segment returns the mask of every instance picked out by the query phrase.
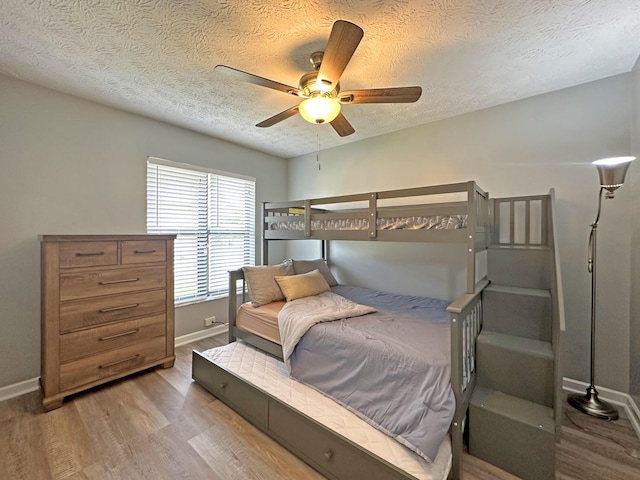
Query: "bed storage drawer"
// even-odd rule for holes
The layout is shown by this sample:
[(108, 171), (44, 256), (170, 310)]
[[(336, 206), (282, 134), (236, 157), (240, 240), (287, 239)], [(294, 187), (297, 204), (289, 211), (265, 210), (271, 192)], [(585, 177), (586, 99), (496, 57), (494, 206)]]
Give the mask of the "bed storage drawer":
[[(219, 394), (219, 399), (276, 441), (331, 480), (414, 480), (420, 478), (401, 469), (402, 464), (410, 464), (412, 460), (389, 453), (389, 457), (401, 463), (394, 464), (384, 459), (356, 443), (365, 435), (371, 441), (370, 433), (354, 424), (357, 440), (347, 438), (342, 434), (329, 428), (313, 418), (315, 411), (327, 416), (327, 404), (312, 397), (300, 397), (298, 404), (303, 400), (309, 411), (300, 410), (281, 398), (292, 400), (296, 397), (295, 388), (282, 383), (278, 366), (271, 363), (253, 363), (261, 367), (247, 369), (246, 378), (242, 368), (236, 362), (240, 357), (235, 354), (245, 348), (240, 341), (217, 349), (219, 353), (201, 353), (194, 350), (192, 354), (192, 377), (202, 387), (217, 396), (216, 390), (230, 392), (226, 388), (220, 389), (219, 383), (231, 378), (234, 383), (239, 382), (245, 389), (252, 390), (261, 405), (267, 404), (266, 422), (255, 422), (246, 413), (246, 409), (238, 408), (235, 395)], [(450, 469), (442, 464), (435, 468), (445, 476)], [(259, 362), (268, 354), (256, 352)], [(324, 402), (332, 402), (324, 396)], [(255, 378), (257, 383), (252, 383), (251, 378)], [(246, 366), (243, 356), (242, 367)], [(239, 350), (233, 350), (234, 344)], [(278, 397), (278, 390), (283, 397)]]
[[(198, 376), (198, 381), (206, 386), (207, 390), (257, 426), (263, 429), (267, 429), (268, 423), (268, 396), (242, 381), (232, 374), (223, 369), (212, 364), (209, 369), (202, 369)], [(202, 361), (207, 362), (194, 354), (194, 362)]]
[(276, 401), (271, 401), (269, 405), (269, 431), (277, 440), (331, 479), (371, 480), (383, 480), (406, 479), (407, 477), (399, 473), (391, 465), (387, 468), (378, 462), (374, 461), (365, 453), (359, 451), (356, 445), (331, 433), (314, 421), (299, 414), (295, 414), (288, 408)]

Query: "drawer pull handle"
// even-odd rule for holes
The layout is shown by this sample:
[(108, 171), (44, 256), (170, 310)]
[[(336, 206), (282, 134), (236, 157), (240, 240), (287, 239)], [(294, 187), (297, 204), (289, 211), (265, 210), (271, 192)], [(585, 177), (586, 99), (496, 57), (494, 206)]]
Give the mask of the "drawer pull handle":
[(223, 390), (226, 389), (227, 385), (227, 383), (223, 383), (225, 382), (219, 384), (219, 388)]
[(334, 454), (332, 450), (329, 450), (324, 453), (325, 460), (330, 461), (333, 457)]
[(127, 279), (108, 281), (102, 281), (98, 282), (98, 285), (107, 285), (125, 283), (129, 283), (139, 281), (139, 278), (129, 278), (131, 279)]
[(99, 251), (101, 252), (77, 252), (75, 255), (78, 257), (99, 256), (103, 255), (106, 253), (103, 251)]
[(129, 331), (128, 331), (99, 338), (99, 341), (104, 341), (117, 338), (134, 334), (138, 333), (140, 329), (134, 329)]
[(106, 313), (121, 310), (138, 307), (140, 305), (136, 303), (137, 304), (133, 304), (115, 307), (108, 308), (102, 309), (99, 310), (99, 313)]
[(149, 250), (133, 250), (133, 253), (136, 254), (152, 254), (157, 252), (157, 250), (156, 249), (153, 249)]
[(97, 368), (104, 369), (108, 368), (124, 363), (129, 362), (136, 359), (140, 358), (140, 354), (137, 354), (132, 356), (125, 359), (116, 361), (101, 365)]

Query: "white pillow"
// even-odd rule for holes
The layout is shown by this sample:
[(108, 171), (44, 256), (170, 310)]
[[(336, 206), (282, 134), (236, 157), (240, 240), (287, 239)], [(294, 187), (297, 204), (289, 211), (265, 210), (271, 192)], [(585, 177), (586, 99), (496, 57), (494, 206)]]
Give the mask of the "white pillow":
[(310, 296), (325, 292), (330, 291), (330, 287), (321, 273), (317, 269), (310, 272), (302, 274), (289, 276), (276, 276), (275, 279), (285, 297), (288, 302), (296, 299)]
[(252, 306), (256, 307), (280, 300), (284, 299), (283, 293), (275, 280), (274, 276), (286, 276), (294, 274), (292, 260), (286, 260), (282, 263), (277, 265), (261, 266), (246, 266), (242, 268), (245, 280), (247, 284), (249, 296)]

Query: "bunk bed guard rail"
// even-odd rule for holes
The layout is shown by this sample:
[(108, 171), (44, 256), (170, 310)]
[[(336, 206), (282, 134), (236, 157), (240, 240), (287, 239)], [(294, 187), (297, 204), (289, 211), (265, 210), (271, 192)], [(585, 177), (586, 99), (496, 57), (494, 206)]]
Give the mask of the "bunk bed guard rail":
[[(476, 253), (487, 250), (490, 230), (489, 195), (473, 181), (459, 183), (356, 194), (295, 201), (263, 203), (262, 212), (263, 241), (262, 250), (263, 263), (268, 263), (268, 240), (314, 239), (321, 240), (371, 240), (401, 242), (432, 242), (465, 244), (467, 248), (467, 293), (475, 293), (477, 284), (483, 279), (478, 273)], [(449, 202), (434, 202), (435, 196), (457, 194), (465, 200)], [(417, 197), (429, 203), (415, 203)], [(383, 206), (385, 202), (393, 204)]]

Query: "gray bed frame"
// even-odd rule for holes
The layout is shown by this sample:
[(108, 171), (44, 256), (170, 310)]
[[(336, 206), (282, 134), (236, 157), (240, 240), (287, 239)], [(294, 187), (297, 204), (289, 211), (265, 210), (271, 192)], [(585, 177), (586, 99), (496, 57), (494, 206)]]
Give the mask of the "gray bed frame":
[[(268, 243), (273, 240), (310, 239), (322, 240), (322, 252), (325, 257), (328, 240), (349, 240), (458, 243), (464, 247), (467, 259), (467, 291), (454, 300), (448, 308), (451, 319), (451, 384), (456, 400), (456, 409), (450, 429), (452, 445), (452, 465), (450, 477), (456, 480), (462, 479), (463, 436), (471, 394), (475, 385), (475, 341), (482, 327), (481, 292), (488, 283), (485, 277), (477, 278), (477, 255), (488, 248), (490, 208), (489, 195), (472, 182), (461, 183), (297, 201), (262, 204), (262, 254), (263, 264), (268, 264)], [(193, 356), (193, 378), (206, 389), (328, 478), (338, 480), (407, 480), (415, 478), (317, 422), (194, 351)], [(434, 215), (467, 215), (466, 228), (451, 230), (377, 230), (376, 223), (377, 217), (430, 216)], [(238, 327), (235, 323), (239, 296), (229, 294), (229, 343), (240, 339), (281, 359), (283, 350), (280, 345)], [(313, 220), (367, 218), (369, 229), (332, 231), (312, 230)], [(458, 202), (415, 204), (415, 198), (442, 194), (466, 194), (466, 199)], [(229, 272), (229, 292), (242, 291), (242, 302), (247, 300), (242, 269)], [(291, 221), (304, 222), (303, 230), (273, 230), (269, 225), (274, 222)], [(336, 205), (365, 201), (365, 208), (329, 210), (317, 206)], [(388, 207), (379, 205), (389, 198), (404, 205)]]

